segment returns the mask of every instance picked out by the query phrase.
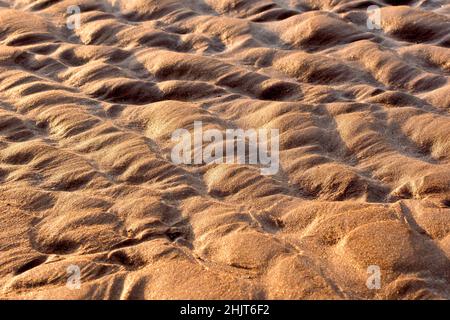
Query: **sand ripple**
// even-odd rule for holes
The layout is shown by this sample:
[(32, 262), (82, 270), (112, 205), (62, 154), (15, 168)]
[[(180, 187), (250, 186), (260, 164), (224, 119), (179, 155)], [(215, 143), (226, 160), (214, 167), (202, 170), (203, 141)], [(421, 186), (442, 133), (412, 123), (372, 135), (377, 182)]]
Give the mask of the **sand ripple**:
[[(259, 299), (450, 298), (450, 8), (448, 1), (214, 0), (62, 0), (0, 0), (0, 296), (7, 298), (156, 299), (200, 298)], [(209, 128), (280, 128), (280, 171), (276, 176), (261, 176), (259, 168), (249, 165), (181, 166), (170, 162), (171, 134), (177, 128), (189, 128), (199, 119)], [(378, 264), (382, 272), (382, 289), (370, 290), (366, 287), (367, 267)], [(66, 269), (72, 264), (81, 267), (82, 289), (68, 290)], [(381, 6), (381, 30), (369, 30), (366, 25), (368, 5)], [(73, 31), (66, 28), (67, 7), (78, 4), (81, 9), (81, 26)]]

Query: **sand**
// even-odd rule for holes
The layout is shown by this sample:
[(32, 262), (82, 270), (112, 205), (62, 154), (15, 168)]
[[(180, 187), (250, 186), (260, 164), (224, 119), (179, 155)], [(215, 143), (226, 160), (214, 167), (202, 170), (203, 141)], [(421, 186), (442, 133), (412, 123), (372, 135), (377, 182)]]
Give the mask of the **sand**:
[[(0, 0), (0, 298), (10, 299), (450, 299), (450, 1), (268, 0)], [(241, 164), (175, 165), (171, 160), (172, 132), (179, 128), (191, 129), (195, 120), (210, 128), (278, 128), (280, 132), (280, 170), (273, 176), (262, 175), (257, 165)], [(367, 28), (367, 6), (378, 5), (381, 9), (381, 29)], [(66, 26), (69, 6), (78, 5), (81, 10), (79, 27), (72, 30)], [(370, 287), (371, 266), (380, 269), (380, 286)], [(80, 269), (80, 288), (69, 286), (75, 267)]]

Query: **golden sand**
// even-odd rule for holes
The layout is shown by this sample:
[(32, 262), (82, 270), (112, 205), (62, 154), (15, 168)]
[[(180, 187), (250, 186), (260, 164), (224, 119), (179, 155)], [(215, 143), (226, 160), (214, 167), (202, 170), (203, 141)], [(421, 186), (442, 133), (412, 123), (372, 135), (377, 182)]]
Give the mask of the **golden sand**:
[[(34, 299), (450, 299), (450, 5), (448, 1), (266, 0), (36, 0), (0, 0), (0, 298)], [(195, 120), (210, 128), (278, 128), (280, 132), (280, 171), (274, 176), (263, 176), (257, 166), (241, 164), (175, 165), (170, 158), (173, 130), (191, 127)], [(381, 29), (368, 29), (368, 5), (381, 6)], [(79, 28), (67, 28), (67, 8), (77, 4), (81, 11)], [(368, 288), (368, 267), (376, 265), (381, 271), (381, 288)], [(80, 268), (81, 286), (73, 291), (67, 284), (70, 265)]]

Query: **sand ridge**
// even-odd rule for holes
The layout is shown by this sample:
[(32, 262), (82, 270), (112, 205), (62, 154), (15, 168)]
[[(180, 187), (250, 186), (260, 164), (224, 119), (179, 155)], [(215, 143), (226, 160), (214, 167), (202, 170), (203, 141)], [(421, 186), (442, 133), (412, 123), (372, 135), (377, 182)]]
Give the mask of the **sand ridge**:
[[(270, 0), (0, 0), (0, 298), (142, 299), (450, 299), (450, 5), (448, 1)], [(280, 132), (280, 171), (275, 176), (263, 176), (256, 165), (175, 165), (170, 161), (171, 133), (178, 128), (192, 129), (194, 121), (202, 121), (206, 128), (278, 128)], [(368, 266), (379, 265), (382, 277), (381, 289), (371, 290), (366, 286)], [(367, 6), (381, 6), (381, 30), (367, 29)], [(67, 287), (67, 268), (73, 265), (80, 267), (82, 285), (78, 291)], [(67, 29), (67, 8), (73, 4), (82, 9), (79, 29)]]

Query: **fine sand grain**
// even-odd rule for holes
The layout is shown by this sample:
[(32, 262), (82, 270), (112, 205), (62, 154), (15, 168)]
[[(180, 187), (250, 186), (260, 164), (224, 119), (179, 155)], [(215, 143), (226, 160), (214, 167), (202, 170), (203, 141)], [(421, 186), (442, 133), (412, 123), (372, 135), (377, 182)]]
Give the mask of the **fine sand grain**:
[[(425, 1), (289, 0), (0, 0), (0, 298), (43, 299), (450, 299), (450, 2), (446, 0)], [(236, 164), (176, 165), (171, 161), (172, 132), (182, 127), (191, 130), (195, 120), (210, 128), (277, 128), (280, 132), (280, 169), (275, 176), (262, 176), (257, 165)], [(381, 28), (368, 29), (368, 6), (380, 6)], [(72, 4), (80, 7), (80, 25), (72, 30), (66, 26)], [(80, 268), (81, 286), (75, 290), (67, 284), (72, 267)], [(372, 265), (380, 268), (381, 287), (367, 287)]]

